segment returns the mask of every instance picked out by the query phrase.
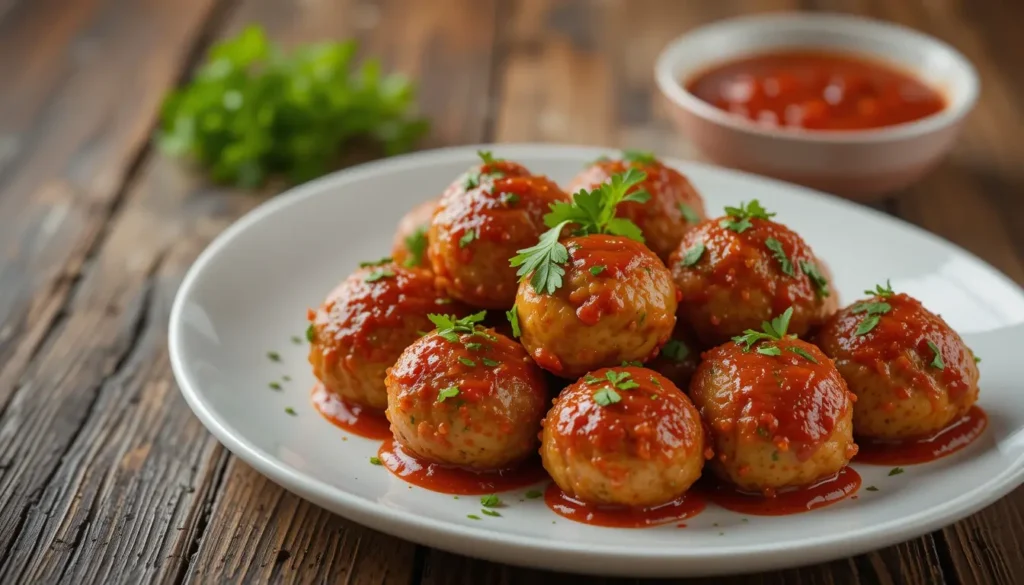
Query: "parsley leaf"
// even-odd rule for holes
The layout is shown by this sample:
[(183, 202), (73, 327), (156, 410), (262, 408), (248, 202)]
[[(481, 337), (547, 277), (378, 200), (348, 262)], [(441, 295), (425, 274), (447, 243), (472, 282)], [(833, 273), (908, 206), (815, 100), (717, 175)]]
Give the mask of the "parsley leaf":
[(446, 399), (455, 397), (455, 396), (459, 395), (460, 391), (459, 387), (456, 384), (447, 388), (441, 390), (438, 394), (436, 401), (438, 403), (443, 403)]
[(660, 353), (675, 362), (683, 362), (690, 354), (689, 348), (681, 341), (674, 339), (670, 339), (663, 347)]
[(678, 207), (681, 214), (688, 224), (696, 224), (700, 222), (701, 218), (691, 206), (685, 203), (679, 203)]
[(639, 190), (629, 193), (647, 178), (646, 173), (631, 168), (623, 173), (618, 173), (612, 176), (609, 181), (590, 191), (582, 190), (573, 195), (572, 203), (556, 202), (551, 205), (551, 211), (543, 217), (546, 226), (553, 228), (567, 222), (575, 225), (575, 235), (604, 234), (620, 235), (643, 242), (642, 234), (637, 238), (638, 228), (628, 219), (615, 217), (616, 207), (622, 201), (647, 202), (651, 196), (645, 191)]
[(769, 345), (761, 346), (756, 349), (757, 353), (764, 355), (773, 356), (777, 356), (781, 355), (781, 350), (777, 346)]
[(482, 150), (478, 150), (477, 153), (478, 156), (484, 164), (488, 165), (503, 161), (504, 159), (494, 157), (492, 151)]
[(601, 379), (596, 377), (591, 374), (586, 374), (583, 379), (586, 384), (591, 385), (601, 382)]
[(488, 516), (495, 517), (501, 517), (500, 513), (496, 511), (488, 509), (481, 509), (481, 513), (482, 513)]
[(688, 267), (697, 264), (707, 248), (703, 242), (697, 242), (694, 246), (687, 250), (680, 262), (682, 266)]
[(516, 305), (514, 305), (510, 310), (506, 312), (506, 316), (510, 324), (512, 329), (513, 337), (518, 338), (521, 336), (521, 331), (520, 324), (518, 318), (518, 310)]
[(621, 367), (643, 367), (643, 363), (639, 361), (633, 360), (625, 360), (621, 362)]
[(482, 506), (490, 508), (496, 507), (501, 505), (501, 501), (499, 497), (494, 494), (489, 494), (481, 497), (480, 501)]
[(742, 233), (752, 226), (751, 219), (759, 219), (768, 220), (777, 214), (767, 212), (761, 205), (756, 198), (748, 203), (741, 203), (740, 207), (725, 206), (726, 217), (720, 221), (720, 226), (732, 230), (738, 233)]
[(889, 280), (887, 279), (885, 287), (877, 284), (874, 290), (868, 289), (863, 292), (868, 295), (883, 297), (884, 298), (892, 296), (894, 293)]
[(383, 463), (379, 457), (373, 456), (369, 458), (370, 463), (374, 465), (379, 465), (377, 466), (383, 465)]
[(394, 260), (390, 257), (384, 257), (380, 259), (375, 261), (368, 261), (360, 262), (359, 265), (360, 268), (375, 267), (387, 264), (392, 262)]
[(596, 266), (592, 266), (589, 270), (589, 271), (592, 275), (596, 276), (602, 273), (606, 268), (606, 266), (602, 265), (598, 265)]
[(490, 367), (496, 367), (500, 365), (500, 362), (484, 357), (481, 361), (485, 366)]
[(821, 298), (827, 298), (830, 294), (828, 281), (820, 271), (817, 265), (812, 262), (801, 260), (800, 265), (801, 271), (808, 276), (815, 288), (816, 295)]
[(501, 197), (501, 202), (510, 207), (511, 207), (520, 201), (519, 195), (512, 193), (503, 193)]
[(862, 301), (852, 306), (850, 310), (852, 314), (866, 314), (867, 316), (858, 326), (855, 331), (855, 335), (860, 336), (866, 335), (877, 326), (880, 320), (880, 316), (886, 314), (892, 309), (890, 303), (875, 301)]
[(395, 277), (395, 273), (393, 271), (385, 269), (381, 269), (379, 270), (375, 270), (365, 277), (363, 281), (370, 283), (379, 281), (385, 278)]
[(788, 346), (786, 350), (796, 354), (815, 364), (819, 363), (814, 356), (805, 350), (801, 348), (793, 346)]
[(657, 163), (657, 159), (653, 152), (633, 149), (627, 149), (622, 151), (622, 159), (628, 162), (648, 165)]
[(791, 307), (770, 322), (762, 322), (762, 331), (760, 332), (749, 329), (742, 334), (731, 339), (738, 344), (745, 346), (743, 350), (749, 352), (753, 345), (761, 341), (780, 341), (786, 336), (789, 323), (793, 313), (793, 308)]
[(403, 240), (409, 255), (403, 262), (404, 266), (411, 268), (417, 266), (423, 265), (428, 242), (426, 236), (427, 230), (427, 226), (421, 226)]
[(614, 389), (607, 387), (603, 387), (594, 392), (593, 398), (596, 403), (601, 406), (608, 406), (617, 403), (621, 401), (621, 397)]
[(236, 35), (213, 46), (195, 77), (165, 97), (156, 139), (162, 150), (171, 155), (190, 157), (206, 170), (213, 181), (248, 187), (258, 186), (271, 177), (282, 176), (292, 183), (305, 182), (334, 168), (349, 150), (364, 142), (386, 155), (409, 151), (429, 127), (424, 119), (414, 115), (415, 87), (401, 75), (383, 75), (379, 61), (371, 59), (355, 63), (358, 47), (356, 41), (313, 43), (289, 52), (271, 42), (259, 26), (249, 26)]
[(428, 319), (434, 324), (437, 329), (437, 334), (449, 341), (454, 342), (459, 342), (459, 334), (479, 334), (487, 337), (488, 335), (481, 331), (478, 325), (486, 316), (485, 310), (463, 318), (458, 318), (454, 315), (434, 314), (428, 314)]
[(935, 368), (940, 370), (944, 370), (944, 363), (939, 347), (935, 343), (930, 340), (926, 341), (927, 346), (931, 349), (934, 355), (933, 359), (930, 363), (931, 366)]
[(628, 372), (620, 372), (613, 370), (609, 370), (604, 377), (617, 388), (621, 390), (629, 390), (639, 387), (638, 383), (631, 379), (631, 374)]
[(888, 476), (893, 476), (898, 475), (904, 473), (904, 469), (901, 467), (895, 467), (889, 471)]
[(464, 357), (459, 357), (458, 360), (459, 362), (468, 367), (474, 367), (477, 365), (476, 362), (468, 358)]
[(543, 492), (536, 490), (530, 490), (526, 492), (525, 497), (528, 499), (535, 499), (543, 496)]
[(517, 274), (522, 280), (532, 273), (530, 284), (537, 293), (553, 294), (556, 290), (562, 286), (562, 279), (566, 271), (562, 267), (568, 260), (568, 252), (565, 246), (558, 241), (562, 230), (569, 222), (568, 220), (556, 225), (541, 235), (538, 244), (529, 248), (518, 250), (518, 255), (510, 259), (510, 266), (519, 268)]
[(459, 240), (459, 247), (464, 248), (476, 239), (477, 239), (477, 229), (471, 229), (466, 231), (463, 235)]
[(310, 323), (306, 330), (306, 337), (309, 342), (312, 343), (316, 340), (316, 330), (314, 324)]
[(781, 242), (773, 237), (768, 237), (765, 241), (765, 246), (772, 252), (775, 259), (779, 262), (782, 272), (789, 276), (794, 276), (794, 269), (783, 248)]
[(865, 335), (874, 329), (878, 324), (880, 320), (879, 315), (869, 315), (859, 324), (855, 331), (855, 336), (861, 336)]

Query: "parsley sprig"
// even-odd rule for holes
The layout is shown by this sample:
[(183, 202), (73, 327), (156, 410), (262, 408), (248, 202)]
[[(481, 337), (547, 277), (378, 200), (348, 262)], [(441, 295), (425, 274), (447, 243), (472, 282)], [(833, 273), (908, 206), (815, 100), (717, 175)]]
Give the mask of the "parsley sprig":
[(794, 276), (794, 268), (792, 263), (786, 254), (781, 242), (772, 236), (765, 239), (765, 246), (772, 252), (773, 256), (778, 262), (783, 273), (789, 276)]
[(486, 316), (486, 309), (477, 313), (462, 318), (458, 318), (453, 315), (437, 314), (428, 314), (428, 317), (437, 329), (437, 334), (450, 342), (458, 342), (460, 338), (460, 334), (465, 334), (478, 335), (487, 338), (493, 337), (478, 325)]
[[(892, 307), (888, 302), (876, 300), (869, 300), (859, 302), (852, 306), (850, 310), (852, 314), (866, 314), (865, 318), (860, 322), (854, 333), (857, 337), (865, 335), (874, 329), (880, 321), (881, 316), (890, 312)], [(890, 298), (894, 293), (888, 280), (887, 281), (885, 287), (877, 284), (874, 290), (869, 289), (864, 291), (867, 294), (877, 298)]]
[(622, 159), (627, 162), (639, 164), (651, 165), (657, 163), (657, 158), (653, 152), (633, 149), (627, 149), (622, 151)]
[(758, 219), (769, 220), (777, 214), (767, 212), (761, 205), (757, 199), (753, 199), (748, 203), (741, 203), (739, 207), (725, 206), (726, 217), (720, 221), (720, 226), (734, 231), (737, 233), (742, 233), (752, 227), (751, 219)]
[(611, 370), (606, 372), (604, 380), (588, 374), (584, 378), (585, 384), (592, 385), (601, 382), (606, 382), (609, 384), (601, 387), (593, 393), (593, 399), (600, 406), (608, 406), (620, 402), (622, 398), (618, 391), (628, 391), (639, 387), (639, 384), (631, 378), (631, 373)]
[(732, 338), (734, 342), (744, 346), (744, 351), (749, 352), (753, 346), (762, 341), (780, 341), (784, 339), (787, 334), (789, 323), (793, 313), (793, 308), (790, 307), (780, 315), (769, 322), (768, 321), (762, 322), (762, 331), (757, 331), (750, 329), (745, 330), (743, 334)]
[(581, 190), (574, 195), (571, 203), (559, 202), (552, 204), (551, 210), (544, 218), (545, 225), (551, 228), (542, 234), (535, 246), (519, 250), (517, 255), (510, 259), (510, 266), (519, 268), (517, 275), (523, 280), (532, 274), (529, 282), (536, 292), (552, 294), (562, 286), (565, 272), (563, 266), (568, 260), (568, 249), (559, 241), (562, 231), (568, 226), (573, 226), (573, 235), (607, 234), (624, 236), (641, 242), (645, 241), (637, 224), (626, 218), (615, 217), (616, 206), (621, 202), (632, 201), (643, 203), (649, 200), (650, 195), (644, 190), (629, 191), (646, 179), (646, 173), (629, 168), (626, 172), (613, 175), (610, 181), (591, 191)]
[(424, 264), (425, 257), (428, 241), (426, 236), (427, 230), (427, 226), (420, 226), (411, 234), (404, 238), (404, 244), (409, 254), (403, 263), (404, 266), (410, 268), (422, 265)]
[(820, 271), (816, 263), (801, 260), (799, 264), (802, 272), (808, 276), (815, 288), (816, 295), (821, 298), (827, 298), (830, 294), (828, 280)]

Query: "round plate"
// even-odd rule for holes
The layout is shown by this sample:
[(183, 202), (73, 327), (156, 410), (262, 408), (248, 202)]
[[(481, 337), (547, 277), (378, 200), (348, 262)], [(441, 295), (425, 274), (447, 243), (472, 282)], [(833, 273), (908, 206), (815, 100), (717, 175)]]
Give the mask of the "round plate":
[[(525, 499), (525, 489), (502, 494), (501, 518), (468, 519), (481, 511), (476, 497), (445, 495), (410, 486), (369, 461), (379, 442), (348, 435), (321, 418), (309, 402), (314, 380), (306, 360), (305, 309), (317, 306), (328, 291), (363, 261), (387, 256), (396, 222), (413, 205), (437, 194), (477, 159), (474, 146), (424, 152), (374, 163), (324, 177), (265, 203), (221, 234), (197, 260), (182, 284), (171, 313), (169, 344), (174, 373), (188, 403), (207, 428), (236, 455), (285, 488), (329, 510), (386, 533), (455, 552), (514, 564), (607, 575), (688, 576), (768, 570), (849, 556), (927, 533), (980, 509), (1018, 486), (1024, 477), (1024, 401), (1019, 399), (1019, 345), (1024, 327), (1024, 295), (1015, 284), (979, 259), (939, 238), (870, 209), (792, 185), (694, 163), (668, 161), (688, 175), (714, 212), (754, 197), (805, 238), (832, 269), (843, 303), (859, 298), (862, 290), (890, 278), (895, 289), (915, 296), (946, 319), (981, 357), (981, 404), (991, 417), (987, 433), (963, 451), (929, 464), (906, 467), (905, 473), (889, 476), (889, 468), (854, 464), (871, 491), (861, 490), (859, 497), (808, 513), (778, 517), (746, 517), (711, 506), (681, 528), (674, 525), (631, 530), (596, 527), (572, 522), (549, 511), (541, 499)], [(498, 145), (483, 147), (563, 183), (608, 149), (543, 145)], [(280, 392), (267, 387), (273, 380), (283, 384)], [(280, 361), (268, 360), (268, 352), (278, 352)]]

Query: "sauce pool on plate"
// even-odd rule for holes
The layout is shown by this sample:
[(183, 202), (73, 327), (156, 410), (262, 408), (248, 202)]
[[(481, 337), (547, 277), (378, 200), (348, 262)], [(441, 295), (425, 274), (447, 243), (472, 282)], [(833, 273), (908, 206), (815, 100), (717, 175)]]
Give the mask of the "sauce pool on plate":
[(933, 436), (909, 441), (875, 441), (862, 439), (856, 440), (860, 448), (855, 458), (855, 462), (879, 465), (907, 465), (925, 463), (947, 456), (964, 448), (982, 435), (988, 424), (988, 418), (984, 411), (977, 406), (972, 406), (965, 416), (944, 428)]
[(315, 384), (311, 394), (311, 400), (315, 408), (323, 417), (336, 426), (351, 433), (365, 438), (377, 440), (392, 438), (389, 422), (383, 413), (377, 412), (360, 405), (350, 403), (327, 391), (322, 384)]
[(553, 482), (547, 488), (544, 495), (545, 502), (549, 509), (561, 516), (577, 522), (599, 526), (622, 528), (642, 528), (678, 522), (694, 516), (703, 511), (706, 505), (704, 500), (699, 494), (687, 493), (674, 500), (657, 506), (640, 508), (599, 506), (587, 503), (566, 494)]
[(777, 516), (801, 513), (834, 504), (855, 494), (861, 486), (861, 476), (848, 465), (835, 475), (810, 486), (790, 490), (780, 491), (771, 497), (740, 491), (730, 484), (713, 480), (698, 482), (697, 491), (713, 503), (728, 510), (743, 514), (766, 516)]
[(767, 126), (822, 130), (860, 130), (880, 128), (916, 121), (942, 111), (946, 105), (944, 96), (913, 76), (885, 63), (847, 54), (799, 50), (790, 50), (756, 55), (717, 65), (684, 82), (685, 89), (698, 98), (718, 108)]

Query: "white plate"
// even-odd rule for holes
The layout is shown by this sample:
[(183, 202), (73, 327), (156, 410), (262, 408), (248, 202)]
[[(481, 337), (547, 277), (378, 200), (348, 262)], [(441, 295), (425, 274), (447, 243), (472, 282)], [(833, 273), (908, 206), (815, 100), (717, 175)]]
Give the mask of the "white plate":
[[(788, 517), (746, 517), (710, 506), (680, 529), (672, 525), (636, 531), (580, 525), (551, 513), (541, 500), (520, 501), (525, 490), (502, 495), (510, 505), (500, 518), (467, 519), (481, 508), (475, 497), (454, 498), (410, 486), (367, 460), (376, 453), (377, 442), (349, 436), (319, 417), (307, 396), (314, 381), (306, 360), (307, 344), (293, 344), (291, 336), (304, 337), (306, 308), (318, 305), (325, 293), (363, 261), (387, 255), (396, 222), (407, 209), (437, 193), (476, 160), (474, 146), (419, 153), (362, 166), (308, 183), (257, 208), (219, 236), (192, 266), (176, 298), (170, 320), (170, 351), (175, 375), (189, 404), (208, 429), (236, 455), (282, 486), (323, 507), (378, 530), (430, 546), (507, 563), (605, 575), (686, 576), (756, 571), (812, 563), (856, 554), (927, 533), (978, 510), (1015, 488), (1024, 478), (1024, 400), (1019, 400), (1019, 349), (1024, 329), (1024, 295), (1014, 283), (974, 256), (926, 232), (866, 208), (788, 184), (694, 163), (672, 162), (689, 176), (716, 214), (726, 205), (757, 197), (782, 222), (797, 230), (831, 266), (843, 301), (850, 302), (866, 288), (891, 277), (893, 288), (915, 295), (959, 330), (983, 361), (981, 403), (991, 419), (984, 437), (955, 455), (888, 478), (886, 468), (855, 464), (865, 483), (880, 489), (826, 508)], [(494, 152), (563, 182), (607, 149), (542, 145), (494, 145)], [(279, 393), (268, 388), (269, 382), (291, 376)], [(280, 364), (267, 360), (267, 351), (280, 352)]]

